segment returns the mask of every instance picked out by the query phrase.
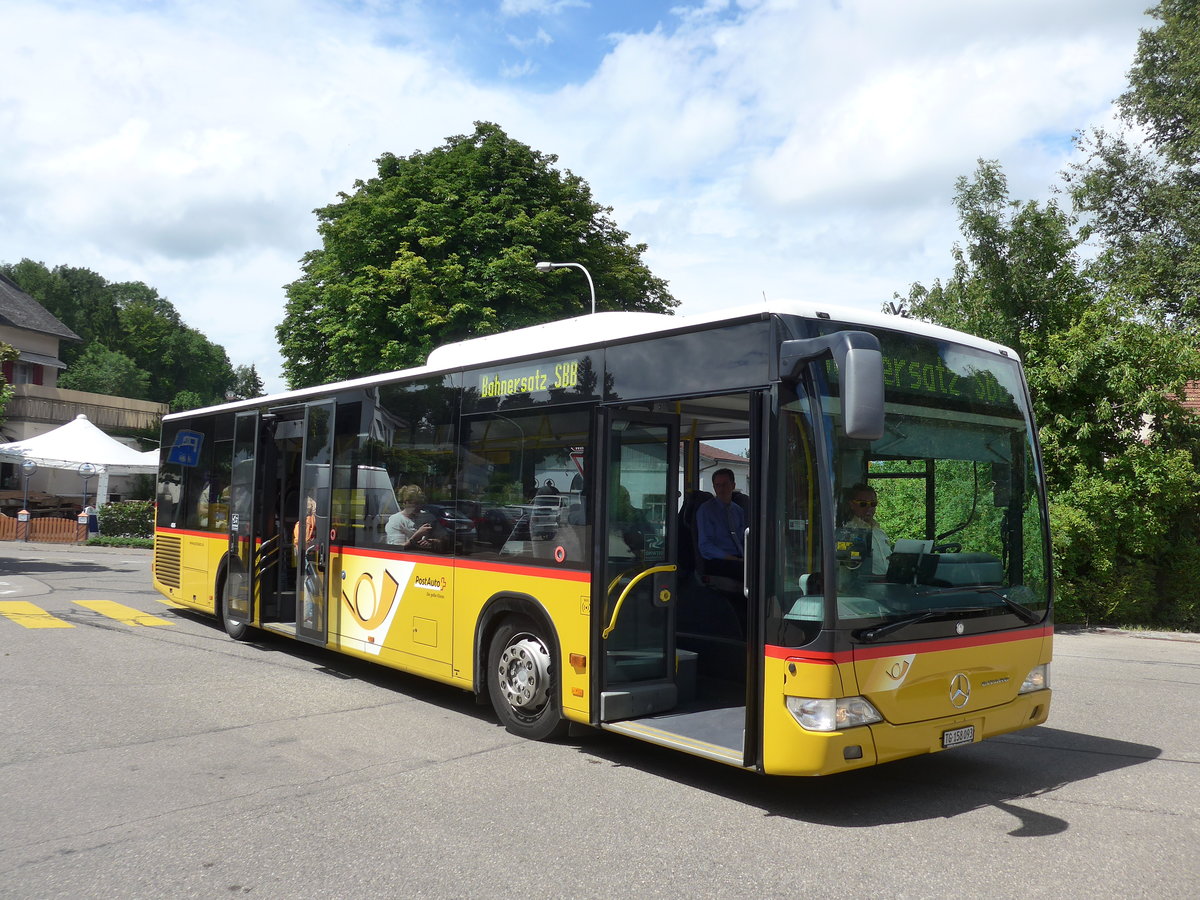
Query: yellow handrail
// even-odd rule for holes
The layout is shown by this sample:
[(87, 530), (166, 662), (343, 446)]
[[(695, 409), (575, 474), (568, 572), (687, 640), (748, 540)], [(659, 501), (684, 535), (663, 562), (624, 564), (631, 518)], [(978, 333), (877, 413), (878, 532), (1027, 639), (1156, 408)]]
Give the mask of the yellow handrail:
[(658, 573), (673, 572), (677, 570), (677, 565), (672, 564), (668, 565), (657, 566), (646, 569), (633, 578), (621, 594), (615, 606), (608, 626), (602, 633), (602, 639), (606, 639), (614, 629), (619, 612), (623, 603), (634, 586), (644, 578), (649, 575)]

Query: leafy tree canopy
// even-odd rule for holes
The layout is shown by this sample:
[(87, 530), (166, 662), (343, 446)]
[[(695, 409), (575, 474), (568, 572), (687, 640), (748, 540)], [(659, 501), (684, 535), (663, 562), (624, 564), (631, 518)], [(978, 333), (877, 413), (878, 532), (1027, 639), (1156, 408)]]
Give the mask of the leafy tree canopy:
[[(8, 384), (2, 373), (0, 373), (0, 424), (4, 421), (3, 413), (13, 393), (11, 386)], [(18, 351), (13, 347), (3, 342), (0, 342), (0, 363), (9, 362), (15, 362), (19, 357)]]
[(232, 392), (237, 399), (249, 399), (264, 396), (265, 392), (263, 383), (254, 364), (248, 366), (241, 365), (234, 367), (234, 381)]
[(450, 137), (442, 147), (404, 157), (385, 154), (377, 160), (378, 174), (317, 212), (323, 247), (302, 258), (303, 276), (287, 287), (286, 316), (277, 330), (289, 384), (298, 387), (421, 364), (433, 348), (448, 342), (589, 312), (589, 288), (580, 271), (568, 269), (540, 275), (533, 266), (542, 260), (583, 263), (594, 279), (598, 309), (670, 312), (678, 303), (641, 260), (645, 244), (631, 244), (579, 176), (552, 168), (557, 159), (508, 137), (496, 124), (479, 122), (473, 134)]
[(59, 378), (58, 386), (63, 388), (147, 400), (150, 376), (124, 353), (110, 350), (98, 341), (87, 345), (85, 350)]
[(1066, 173), (1066, 187), (1082, 219), (1081, 237), (1095, 240), (1099, 253), (1090, 273), (1113, 293), (1128, 299), (1147, 314), (1178, 320), (1183, 327), (1200, 323), (1200, 4), (1195, 0), (1166, 0), (1148, 11), (1162, 22), (1158, 29), (1142, 31), (1128, 89), (1117, 101), (1126, 128), (1116, 134), (1097, 129), (1077, 139), (1086, 159)]

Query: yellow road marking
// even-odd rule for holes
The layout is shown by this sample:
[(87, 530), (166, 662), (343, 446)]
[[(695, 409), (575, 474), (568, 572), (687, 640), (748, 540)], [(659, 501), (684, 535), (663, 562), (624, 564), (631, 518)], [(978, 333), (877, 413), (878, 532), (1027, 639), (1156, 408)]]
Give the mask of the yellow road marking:
[(90, 609), (107, 617), (132, 626), (168, 626), (174, 624), (169, 621), (113, 601), (96, 600), (92, 601), (74, 601), (77, 605)]
[(25, 628), (72, 628), (76, 626), (50, 614), (28, 601), (0, 601), (0, 614)]

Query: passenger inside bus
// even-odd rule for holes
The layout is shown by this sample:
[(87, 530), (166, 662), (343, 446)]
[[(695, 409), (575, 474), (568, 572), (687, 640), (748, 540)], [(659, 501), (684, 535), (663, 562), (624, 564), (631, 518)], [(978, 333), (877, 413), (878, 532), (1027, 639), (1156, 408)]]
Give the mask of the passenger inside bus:
[(301, 524), (298, 519), (293, 527), (293, 551), (297, 559), (304, 557), (311, 546), (315, 536), (317, 504), (315, 498), (310, 495), (305, 500), (304, 535), (302, 540), (300, 534)]
[(608, 544), (609, 559), (634, 561), (643, 559), (646, 547), (646, 536), (650, 529), (643, 511), (633, 505), (629, 490), (623, 485), (619, 485), (613, 500), (615, 510), (610, 518), (611, 525)]
[(418, 512), (425, 499), (423, 491), (418, 485), (410, 484), (401, 488), (398, 493), (398, 498), (401, 509), (388, 518), (385, 529), (388, 544), (399, 545), (405, 550), (432, 549), (433, 539), (433, 525), (427, 521), (418, 525)]
[(736, 486), (734, 473), (729, 468), (722, 468), (713, 473), (711, 480), (716, 496), (699, 507), (696, 514), (696, 523), (699, 551), (704, 560), (704, 573), (740, 580), (743, 572), (744, 538), (746, 523), (746, 514), (742, 506), (734, 501), (734, 493)]

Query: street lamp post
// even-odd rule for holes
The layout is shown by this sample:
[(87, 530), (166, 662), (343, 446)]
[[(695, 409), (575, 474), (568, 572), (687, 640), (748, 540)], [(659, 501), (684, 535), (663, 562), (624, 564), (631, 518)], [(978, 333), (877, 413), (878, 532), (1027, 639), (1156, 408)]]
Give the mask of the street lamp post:
[(93, 464), (85, 462), (81, 464), (78, 469), (79, 473), (83, 480), (83, 508), (85, 512), (88, 504), (88, 484), (91, 478), (95, 476), (97, 470)]
[(591, 310), (592, 314), (596, 314), (596, 297), (594, 285), (592, 278), (586, 267), (581, 264), (572, 262), (553, 262), (543, 261), (535, 264), (536, 270), (543, 273), (548, 272), (557, 268), (577, 268), (583, 272), (587, 279), (589, 287), (591, 299)]
[(28, 509), (29, 480), (38, 471), (38, 464), (33, 459), (24, 459), (21, 464), (21, 472), (24, 477), (24, 494), (21, 512), (25, 519), (25, 530), (24, 537), (25, 541), (29, 541), (30, 521), (29, 523), (30, 515)]

